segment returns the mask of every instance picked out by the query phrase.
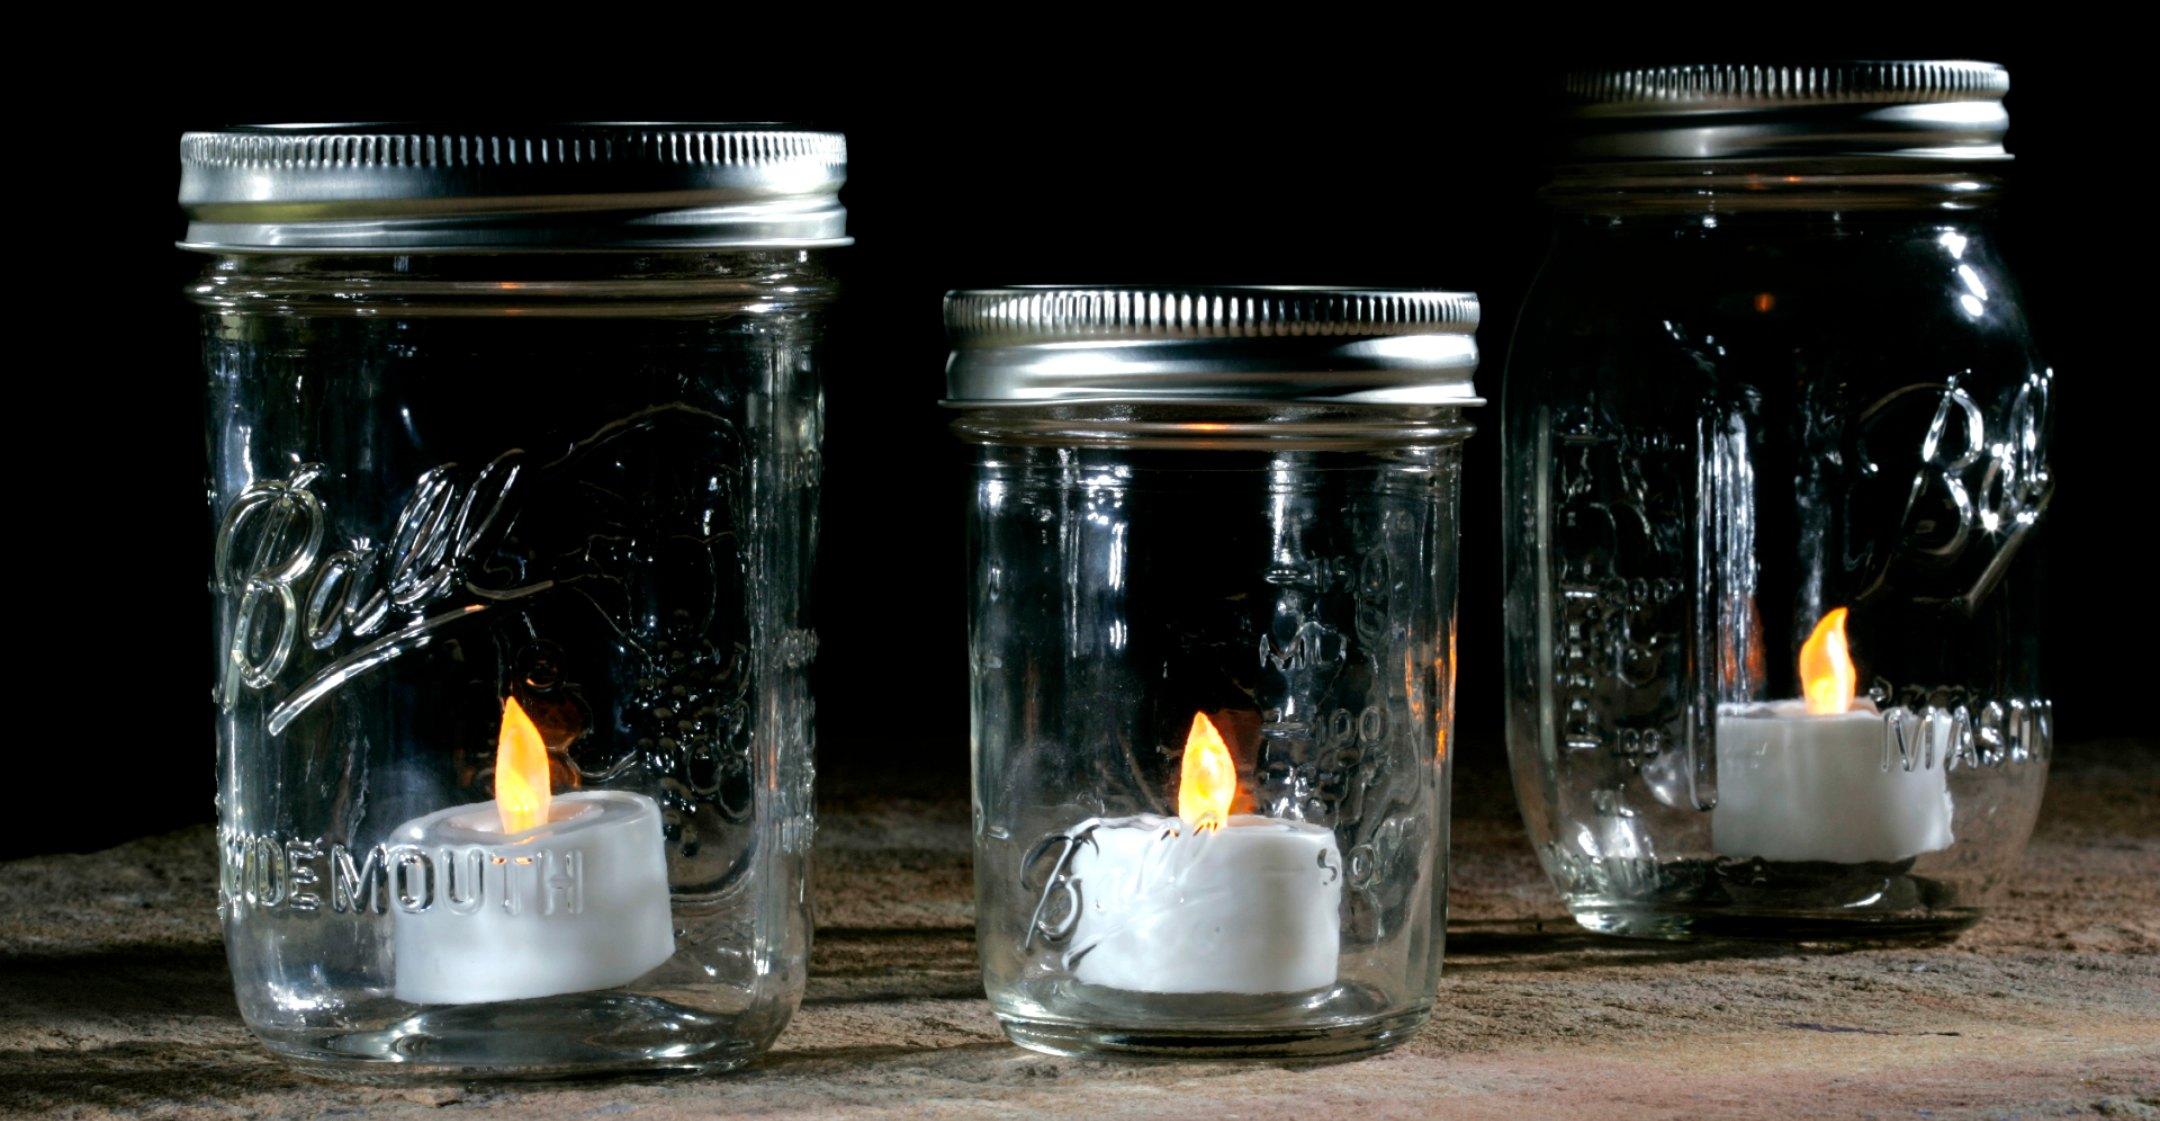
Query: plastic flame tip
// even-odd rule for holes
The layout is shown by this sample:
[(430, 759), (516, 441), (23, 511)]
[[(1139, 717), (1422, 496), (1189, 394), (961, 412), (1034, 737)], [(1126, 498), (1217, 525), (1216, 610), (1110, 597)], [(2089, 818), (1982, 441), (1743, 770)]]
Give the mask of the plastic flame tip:
[(529, 716), (514, 698), (506, 698), (499, 737), (494, 780), (495, 801), (504, 831), (508, 833), (523, 832), (548, 821), (551, 798), (550, 769), (545, 740)]
[(1840, 606), (1824, 615), (1800, 649), (1798, 665), (1806, 711), (1812, 715), (1835, 715), (1851, 711), (1856, 693), (1857, 675), (1850, 655), (1845, 626), (1849, 609)]
[(1219, 731), (1204, 713), (1196, 713), (1185, 745), (1178, 798), (1179, 817), (1194, 829), (1219, 828), (1225, 823), (1237, 791), (1234, 761)]

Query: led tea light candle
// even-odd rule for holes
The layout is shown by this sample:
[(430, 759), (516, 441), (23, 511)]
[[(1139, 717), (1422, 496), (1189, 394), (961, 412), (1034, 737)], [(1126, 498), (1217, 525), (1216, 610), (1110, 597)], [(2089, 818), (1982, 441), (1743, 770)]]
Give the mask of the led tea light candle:
[(1886, 724), (1874, 703), (1856, 697), (1856, 676), (1844, 630), (1847, 609), (1840, 607), (1822, 617), (1799, 653), (1804, 700), (1726, 708), (1717, 723), (1718, 801), (1712, 813), (1713, 846), (1729, 858), (1848, 863), (1900, 861), (1950, 846), (1952, 808), (1941, 764), (1906, 768), (1886, 746)]
[(404, 824), (393, 834), (394, 995), (420, 1005), (517, 1000), (616, 987), (635, 980), (667, 961), (675, 948), (659, 807), (645, 795), (610, 791), (584, 791), (553, 797), (544, 738), (514, 698), (505, 703), (495, 774), (495, 801), (452, 807)]
[(1148, 814), (1095, 825), (1072, 854), (1069, 871), (1079, 886), (1080, 909), (1075, 923), (1069, 968), (1081, 982), (1135, 992), (1269, 994), (1319, 989), (1335, 983), (1338, 967), (1342, 862), (1333, 830), (1302, 822), (1229, 813), (1237, 787), (1232, 758), (1218, 730), (1204, 714), (1196, 714), (1184, 750), (1176, 818)]

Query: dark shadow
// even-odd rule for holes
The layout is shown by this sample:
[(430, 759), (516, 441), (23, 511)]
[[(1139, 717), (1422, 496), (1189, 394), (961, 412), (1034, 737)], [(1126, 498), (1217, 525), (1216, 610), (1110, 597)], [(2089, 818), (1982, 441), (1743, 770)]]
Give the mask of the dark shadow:
[(956, 1059), (969, 1059), (1006, 1052), (1017, 1058), (1029, 1057), (1034, 1053), (1022, 1051), (1005, 1040), (936, 1045), (894, 1044), (882, 1045), (855, 1045), (801, 1049), (777, 1047), (751, 1068), (748, 1073), (803, 1073), (799, 1068), (836, 1064), (872, 1064), (934, 1055)]
[[(1659, 965), (1722, 960), (1755, 960), (1789, 956), (1800, 952), (1800, 942), (1699, 939), (1676, 941), (1625, 938), (1596, 934), (1573, 927), (1524, 921), (1470, 925), (1467, 929), (1451, 925), (1448, 931), (1445, 970), (1451, 974), (1548, 972), (1576, 968), (1603, 968)], [(1809, 947), (1810, 954), (1841, 953), (1841, 947)]]
[(212, 1104), (230, 1099), (235, 1082), (243, 1080), (255, 1091), (311, 1084), (302, 1075), (274, 1061), (250, 1040), (224, 1044), (193, 1044), (168, 1041), (117, 1044), (101, 1047), (0, 1052), (0, 1114), (41, 1117), (67, 1109), (101, 1108), (117, 1115), (164, 1116), (184, 1106)]
[(1094, 1058), (1063, 1057), (1031, 1051), (1003, 1040), (940, 1045), (857, 1045), (797, 1050), (778, 1047), (751, 1071), (794, 1076), (814, 1074), (820, 1066), (837, 1065), (849, 1067), (850, 1081), (876, 1081), (857, 1067), (902, 1061), (912, 1068), (933, 1067), (941, 1074), (969, 1084), (989, 1084), (1010, 1076), (1022, 1077), (1051, 1065), (1073, 1074), (1096, 1070), (1126, 1074), (1137, 1068), (1175, 1069), (1180, 1077), (1225, 1077), (1258, 1070), (1309, 1070), (1354, 1063), (1370, 1056), (1349, 1056), (1291, 1060), (1164, 1058), (1125, 1056)]
[(820, 984), (820, 977), (813, 973), (801, 1005), (807, 1007), (825, 1007), (899, 1000), (964, 1000), (982, 998), (983, 992), (980, 974), (972, 968), (961, 974), (943, 975), (906, 974), (894, 976), (885, 982), (861, 985), (837, 984)]
[(814, 934), (814, 942), (847, 943), (878, 941), (919, 942), (949, 939), (964, 939), (971, 943), (975, 933), (973, 926), (930, 927), (918, 927), (818, 926)]
[(64, 1023), (80, 1009), (91, 1008), (113, 1016), (139, 1015), (163, 1018), (201, 1016), (239, 1018), (223, 948), (211, 943), (73, 954), (17, 954), (0, 961), (0, 1023)]

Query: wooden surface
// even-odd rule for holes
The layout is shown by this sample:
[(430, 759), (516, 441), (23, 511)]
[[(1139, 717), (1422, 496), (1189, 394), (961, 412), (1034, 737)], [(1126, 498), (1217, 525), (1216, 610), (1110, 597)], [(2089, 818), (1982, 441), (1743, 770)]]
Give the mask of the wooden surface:
[(1212, 1119), (1267, 1117), (1653, 1118), (1668, 1117), (2160, 1117), (2160, 744), (2103, 743), (2065, 750), (2023, 872), (1990, 920), (1949, 947), (1848, 949), (1783, 945), (1679, 945), (1601, 940), (1576, 932), (1531, 859), (1501, 774), (1482, 770), (1460, 778), (1448, 964), (1433, 1023), (1397, 1053), (1360, 1062), (1301, 1068), (1256, 1064), (1159, 1065), (1056, 1060), (1005, 1044), (979, 994), (970, 936), (966, 806), (950, 798), (856, 797), (827, 808), (819, 834), (819, 929), (807, 1002), (765, 1063), (736, 1075), (540, 1085), (446, 1085), (391, 1089), (319, 1083), (280, 1066), (252, 1043), (235, 1015), (214, 923), (212, 842), (206, 829), (153, 838), (94, 855), (32, 858), (0, 868), (0, 1115), (66, 1118), (322, 1118), (1033, 1117)]

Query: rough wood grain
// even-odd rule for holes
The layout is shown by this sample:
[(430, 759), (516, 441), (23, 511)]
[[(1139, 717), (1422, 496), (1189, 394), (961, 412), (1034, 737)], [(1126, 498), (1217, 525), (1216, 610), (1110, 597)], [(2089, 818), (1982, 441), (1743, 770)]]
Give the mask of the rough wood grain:
[(1848, 948), (1620, 943), (1576, 933), (1531, 861), (1501, 775), (1483, 770), (1460, 780), (1448, 971), (1433, 1024), (1396, 1054), (1331, 1066), (1113, 1064), (1047, 1059), (1006, 1045), (979, 996), (971, 944), (965, 805), (919, 796), (843, 797), (826, 812), (820, 834), (820, 924), (808, 1000), (768, 1061), (738, 1075), (564, 1084), (377, 1088), (319, 1083), (285, 1069), (252, 1044), (234, 1013), (211, 910), (213, 859), (207, 830), (186, 831), (87, 856), (42, 857), (0, 866), (0, 1114), (62, 1118), (521, 1118), (592, 1117), (1143, 1118), (1359, 1117), (1566, 1118), (2160, 1116), (2160, 744), (2087, 744), (2064, 754), (2025, 870), (1994, 918), (1949, 947)]

